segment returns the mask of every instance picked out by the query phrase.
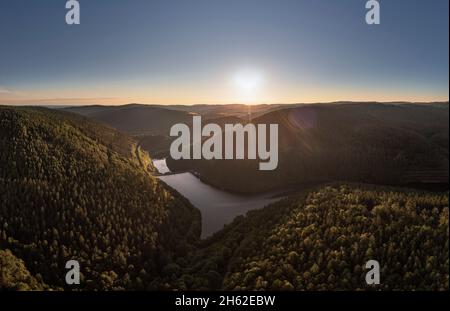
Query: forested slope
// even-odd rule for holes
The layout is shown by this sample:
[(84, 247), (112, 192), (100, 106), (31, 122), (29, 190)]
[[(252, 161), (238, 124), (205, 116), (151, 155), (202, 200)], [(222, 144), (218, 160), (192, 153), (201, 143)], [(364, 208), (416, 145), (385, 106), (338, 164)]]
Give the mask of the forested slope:
[(22, 260), (19, 259), (12, 254), (10, 250), (5, 251), (0, 249), (0, 290), (13, 291), (40, 291), (50, 289), (46, 285), (42, 283), (42, 280), (38, 280), (32, 276), (25, 266)]
[(82, 275), (82, 288), (111, 289), (149, 289), (163, 287), (165, 277), (162, 272), (165, 266), (186, 254), (190, 245), (198, 239), (200, 232), (200, 215), (188, 202), (167, 190), (145, 170), (141, 163), (150, 161), (136, 158), (136, 150), (140, 157), (146, 157), (129, 138), (111, 129), (74, 115), (45, 109), (0, 107), (0, 229), (0, 248), (11, 250), (13, 254), (23, 260), (33, 276), (39, 274), (44, 282), (55, 288), (65, 287), (65, 262), (70, 259), (80, 260)]
[(259, 160), (241, 160), (237, 161), (215, 160), (174, 160), (167, 155), (168, 166), (173, 171), (193, 170), (199, 173), (204, 181), (217, 187), (240, 192), (260, 192), (289, 187), (305, 183), (342, 181), (372, 183), (383, 185), (440, 184), (448, 184), (449, 172), (448, 134), (449, 130), (449, 103), (437, 104), (395, 104), (368, 103), (337, 104), (310, 105), (276, 110), (251, 120), (255, 124), (279, 124), (279, 158), (278, 167), (273, 171), (259, 171)]
[[(270, 205), (262, 210), (252, 211), (245, 217), (238, 217), (234, 222), (205, 242), (205, 247), (193, 257), (190, 269), (179, 281), (179, 285), (199, 289), (211, 288), (233, 290), (449, 290), (449, 224), (448, 193), (432, 193), (375, 186), (357, 185), (333, 185), (319, 187)], [(368, 260), (378, 260), (381, 270), (381, 284), (373, 287), (366, 284), (365, 276), (368, 271), (364, 266)]]

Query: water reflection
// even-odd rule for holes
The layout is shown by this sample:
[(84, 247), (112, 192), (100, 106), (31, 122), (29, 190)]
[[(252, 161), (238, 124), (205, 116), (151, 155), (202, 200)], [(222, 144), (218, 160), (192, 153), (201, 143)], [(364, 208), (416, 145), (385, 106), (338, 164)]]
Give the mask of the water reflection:
[[(172, 174), (158, 177), (185, 197), (196, 207), (201, 211), (202, 217), (202, 238), (205, 238), (222, 229), (225, 224), (231, 223), (234, 218), (240, 215), (245, 215), (247, 211), (261, 208), (280, 199), (281, 198), (274, 198), (274, 194), (248, 195), (241, 195), (235, 194), (215, 188), (202, 182), (201, 180), (191, 173)], [(155, 160), (154, 164), (157, 169), (166, 167), (170, 173), (164, 160)], [(164, 172), (161, 169), (160, 173)]]

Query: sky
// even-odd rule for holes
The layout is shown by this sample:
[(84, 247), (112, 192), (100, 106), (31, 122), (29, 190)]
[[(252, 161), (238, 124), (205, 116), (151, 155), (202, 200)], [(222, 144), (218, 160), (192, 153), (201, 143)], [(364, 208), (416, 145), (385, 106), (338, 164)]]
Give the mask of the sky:
[(129, 103), (170, 104), (290, 103), (344, 101), (448, 101), (449, 85), (449, 0), (381, 0), (381, 25), (367, 25), (365, 21), (365, 0), (81, 0), (81, 25), (69, 25), (65, 24), (66, 0), (0, 0), (0, 104), (76, 105), (81, 104), (125, 104)]

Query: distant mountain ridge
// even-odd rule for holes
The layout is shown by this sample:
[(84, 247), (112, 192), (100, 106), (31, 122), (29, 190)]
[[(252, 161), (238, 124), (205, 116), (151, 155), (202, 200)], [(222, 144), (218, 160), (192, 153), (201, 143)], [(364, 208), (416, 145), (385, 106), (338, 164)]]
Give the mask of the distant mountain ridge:
[(418, 183), (448, 183), (448, 155), (449, 108), (448, 104), (407, 104), (349, 103), (345, 104), (328, 104), (306, 105), (275, 110), (251, 120), (255, 124), (279, 124), (279, 166), (274, 172), (260, 172), (256, 161), (186, 160), (175, 161), (168, 157), (168, 166), (173, 170), (195, 170), (200, 174), (203, 180), (218, 187), (241, 192), (258, 192), (281, 188), (303, 183), (338, 181), (355, 181), (381, 184), (402, 185)]

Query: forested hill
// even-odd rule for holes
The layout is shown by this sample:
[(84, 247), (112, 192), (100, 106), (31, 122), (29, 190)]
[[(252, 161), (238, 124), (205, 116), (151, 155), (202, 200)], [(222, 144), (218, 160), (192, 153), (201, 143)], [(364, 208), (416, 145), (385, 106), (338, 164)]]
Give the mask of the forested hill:
[(190, 123), (193, 119), (189, 112), (168, 109), (158, 106), (131, 104), (122, 106), (86, 106), (65, 108), (64, 110), (82, 115), (111, 126), (121, 131), (134, 135), (167, 133), (171, 126), (177, 123)]
[[(205, 242), (205, 247), (192, 258), (187, 273), (179, 279), (179, 288), (238, 290), (443, 290), (449, 290), (449, 204), (448, 193), (432, 193), (403, 189), (366, 185), (331, 184), (310, 189), (262, 209), (249, 212), (246, 217), (240, 216), (231, 224)], [(380, 265), (381, 285), (369, 286), (365, 280), (367, 270), (365, 264), (370, 260), (377, 260)]]
[(437, 185), (448, 184), (449, 172), (449, 103), (429, 104), (336, 103), (311, 105), (276, 110), (252, 120), (253, 124), (279, 124), (279, 160), (277, 169), (273, 171), (259, 171), (259, 160), (226, 161), (220, 160), (174, 160), (167, 156), (169, 168), (173, 171), (193, 170), (199, 173), (204, 181), (217, 187), (240, 192), (262, 192), (304, 183), (343, 181), (373, 183), (384, 185)]
[[(162, 271), (177, 258), (182, 258), (200, 235), (200, 214), (187, 201), (168, 191), (147, 172), (148, 156), (139, 150), (131, 139), (114, 130), (72, 114), (41, 108), (22, 108), (0, 107), (0, 248), (3, 254), (13, 253), (4, 260), (20, 258), (33, 279), (52, 288), (65, 288), (65, 262), (73, 258), (80, 262), (82, 274), (82, 289), (156, 289), (164, 286), (166, 277)], [(14, 288), (10, 281), (6, 287)]]

